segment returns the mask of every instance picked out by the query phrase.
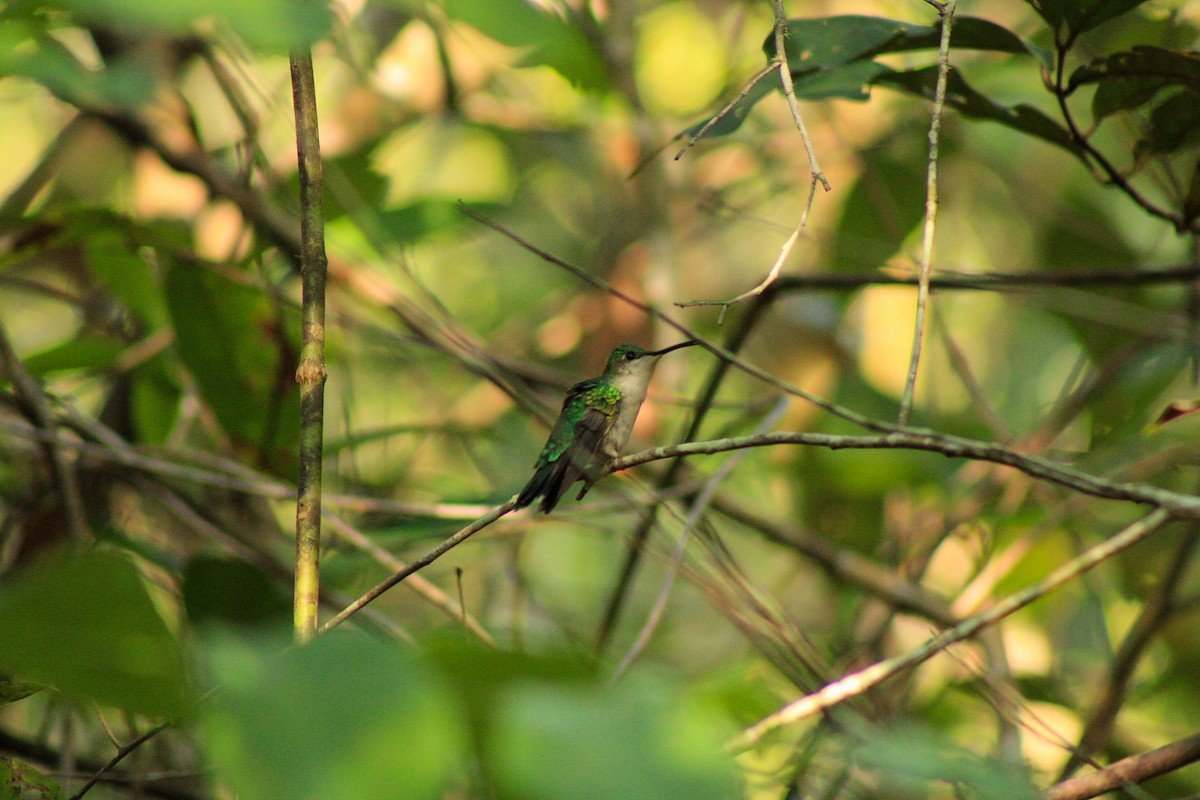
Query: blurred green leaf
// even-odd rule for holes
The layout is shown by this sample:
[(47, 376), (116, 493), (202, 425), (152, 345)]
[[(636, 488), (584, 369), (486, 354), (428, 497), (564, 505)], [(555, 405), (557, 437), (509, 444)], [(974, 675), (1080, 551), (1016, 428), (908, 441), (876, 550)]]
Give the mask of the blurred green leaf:
[(693, 800), (729, 800), (739, 796), (730, 759), (720, 751), (720, 733), (728, 734), (712, 713), (701, 707), (679, 702), (667, 688), (630, 680), (615, 688), (581, 688), (528, 683), (511, 687), (498, 700), (494, 722), (486, 745), (490, 763), (503, 798), (530, 800), (610, 800), (661, 800), (666, 797)]
[(443, 797), (448, 783), (463, 769), (459, 759), (465, 748), (461, 714), (435, 673), (411, 655), (402, 653), (393, 645), (339, 632), (324, 636), (302, 648), (291, 647), (285, 627), (275, 636), (261, 635), (252, 643), (222, 637), (207, 645), (207, 659), (218, 690), (203, 712), (208, 754), (219, 776), (229, 781), (244, 800), (326, 800), (433, 799)]
[(47, 350), (31, 355), (24, 362), (32, 374), (42, 376), (56, 371), (67, 370), (102, 370), (109, 366), (126, 347), (121, 343), (110, 338), (85, 333), (67, 342)]
[(35, 768), (19, 759), (0, 758), (0, 797), (4, 800), (60, 800), (63, 796), (62, 790), (55, 781), (44, 775)]
[(50, 35), (44, 27), (38, 24), (36, 17), (28, 16), (23, 18), (0, 19), (0, 74), (25, 77), (40, 83), (55, 95), (68, 101), (114, 106), (132, 109), (143, 105), (152, 98), (155, 85), (154, 75), (148, 65), (135, 62), (121, 62), (99, 70), (89, 70), (60, 42)]
[[(165, 326), (168, 315), (161, 282), (154, 267), (134, 249), (131, 237), (117, 227), (121, 223), (110, 220), (96, 220), (93, 215), (86, 215), (75, 223), (73, 235), (79, 237), (83, 244), (89, 266), (94, 273), (134, 315), (142, 325), (154, 329)], [(97, 221), (106, 226), (97, 230)]]
[(1093, 115), (1097, 121), (1115, 112), (1135, 108), (1151, 100), (1162, 88), (1173, 85), (1184, 86), (1200, 94), (1200, 53), (1195, 51), (1175, 50), (1151, 46), (1139, 45), (1128, 51), (1117, 52), (1076, 69), (1071, 76), (1068, 87), (1071, 91), (1088, 84), (1098, 84), (1092, 103)]
[[(1066, 129), (1034, 107), (1024, 104), (1009, 107), (998, 103), (972, 88), (955, 68), (951, 68), (948, 78), (946, 104), (968, 118), (994, 121), (1020, 132), (1040, 139), (1063, 149), (1082, 160), (1083, 156)], [(889, 73), (880, 76), (876, 83), (932, 99), (936, 90), (937, 68), (932, 66), (915, 70)]]
[(471, 221), (463, 212), (460, 206), (467, 208), (489, 217), (494, 216), (501, 209), (500, 205), (492, 203), (463, 203), (447, 200), (428, 199), (419, 201), (401, 207), (378, 212), (378, 222), (394, 242), (413, 243), (435, 234), (451, 231)]
[(328, 33), (332, 19), (327, 3), (301, 0), (176, 0), (169, 2), (146, 2), (142, 0), (58, 0), (61, 4), (89, 22), (119, 29), (132, 29), (177, 35), (190, 34), (198, 21), (215, 19), (252, 47), (282, 53), (292, 48), (308, 47)]
[[(298, 391), (291, 362), (293, 342), (299, 341), (294, 310), (274, 306), (261, 290), (225, 279), (202, 267), (171, 262), (167, 267), (165, 281), (166, 298), (176, 337), (176, 351), (193, 376), (205, 400), (210, 404), (225, 430), (243, 443), (271, 454), (275, 460), (290, 463), (298, 430)], [(286, 322), (286, 330), (280, 330), (280, 322)]]
[(442, 0), (448, 18), (468, 24), (503, 44), (526, 50), (520, 64), (527, 66), (545, 65), (557, 71), (573, 84), (583, 89), (598, 91), (605, 89), (608, 82), (602, 59), (583, 32), (553, 12), (541, 9), (525, 0)]
[(914, 129), (903, 133), (892, 131), (883, 146), (865, 151), (867, 158), (857, 179), (846, 196), (834, 238), (832, 264), (838, 270), (863, 271), (879, 269), (896, 253), (924, 215), (924, 196), (926, 147), (923, 135)]
[(896, 781), (903, 785), (910, 785), (919, 790), (922, 784), (932, 782), (953, 784), (968, 797), (983, 800), (1034, 800), (1041, 796), (1024, 769), (1013, 763), (987, 759), (943, 741), (932, 732), (922, 727), (903, 725), (888, 731), (876, 732), (859, 748), (856, 761), (880, 770), (882, 782)]
[(243, 626), (265, 626), (274, 624), (285, 628), (291, 618), (292, 602), (276, 581), (262, 569), (245, 561), (201, 555), (191, 559), (184, 570), (182, 593), (188, 617), (193, 623), (201, 625), (225, 624)]
[(16, 574), (0, 591), (0, 668), (55, 686), (63, 692), (134, 712), (157, 716), (177, 716), (184, 708), (187, 692), (182, 659), (175, 640), (152, 603), (138, 571), (125, 555), (104, 548), (48, 560)]
[(1200, 93), (1184, 89), (1171, 94), (1155, 107), (1150, 114), (1148, 131), (1136, 148), (1138, 152), (1163, 153), (1171, 153), (1195, 144), (1200, 138)]
[(38, 682), (9, 680), (0, 679), (0, 704), (6, 704), (18, 701), (50, 688), (46, 685)]
[(1143, 4), (1147, 0), (1026, 0), (1049, 25), (1053, 29), (1057, 30), (1065, 24), (1069, 33), (1076, 34), (1088, 31), (1115, 17), (1125, 13)]

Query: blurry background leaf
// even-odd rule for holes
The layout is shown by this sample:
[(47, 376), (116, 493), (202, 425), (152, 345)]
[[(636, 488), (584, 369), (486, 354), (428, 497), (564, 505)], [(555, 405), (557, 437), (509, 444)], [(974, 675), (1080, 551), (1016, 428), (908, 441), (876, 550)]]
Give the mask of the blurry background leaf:
[(462, 769), (463, 725), (458, 708), (434, 672), (414, 656), (399, 652), (394, 645), (336, 631), (301, 649), (288, 646), (289, 632), (282, 627), (264, 630), (253, 642), (219, 637), (209, 643), (206, 655), (218, 691), (203, 712), (209, 758), (245, 800), (275, 800), (284, 796), (295, 800), (359, 800), (440, 798)]
[(46, 683), (76, 697), (152, 716), (176, 716), (184, 709), (187, 690), (182, 660), (175, 640), (152, 603), (138, 571), (126, 556), (102, 547), (83, 554), (54, 558), (25, 569), (0, 590), (0, 668)]

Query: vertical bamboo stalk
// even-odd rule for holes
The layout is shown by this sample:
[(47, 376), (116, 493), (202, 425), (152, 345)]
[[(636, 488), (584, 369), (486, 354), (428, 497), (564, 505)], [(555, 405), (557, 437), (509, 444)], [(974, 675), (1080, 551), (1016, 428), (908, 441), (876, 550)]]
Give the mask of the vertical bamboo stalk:
[(298, 159), (301, 215), (302, 330), (300, 360), (296, 375), (300, 388), (300, 428), (294, 607), (294, 625), (297, 642), (306, 642), (316, 634), (319, 591), (319, 553), (320, 549), (324, 387), (327, 374), (325, 360), (325, 290), (327, 267), (323, 223), (322, 170), (314, 77), (311, 53), (306, 50), (293, 52), (290, 59)]

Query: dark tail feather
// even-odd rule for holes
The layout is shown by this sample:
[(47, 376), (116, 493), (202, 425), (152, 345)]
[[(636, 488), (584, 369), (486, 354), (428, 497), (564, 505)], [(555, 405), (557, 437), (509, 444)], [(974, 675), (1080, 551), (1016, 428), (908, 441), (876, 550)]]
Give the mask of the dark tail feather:
[(573, 465), (567, 457), (560, 458), (539, 468), (518, 496), (515, 506), (518, 510), (529, 505), (538, 498), (543, 498), (538, 510), (549, 514), (565, 494), (571, 485), (582, 476), (582, 471)]

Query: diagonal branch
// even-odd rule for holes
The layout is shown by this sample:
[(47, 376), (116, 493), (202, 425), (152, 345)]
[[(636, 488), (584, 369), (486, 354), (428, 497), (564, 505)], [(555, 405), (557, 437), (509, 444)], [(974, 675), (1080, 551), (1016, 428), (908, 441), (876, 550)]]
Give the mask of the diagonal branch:
[(952, 645), (970, 637), (1059, 588), (1148, 536), (1170, 520), (1171, 516), (1165, 509), (1158, 508), (1103, 542), (1091, 548), (1057, 569), (1041, 581), (1009, 596), (992, 607), (929, 639), (922, 645), (902, 655), (890, 658), (848, 675), (766, 717), (744, 731), (729, 744), (731, 750), (743, 750), (753, 746), (774, 730), (809, 717), (870, 689), (904, 671), (920, 664)]

